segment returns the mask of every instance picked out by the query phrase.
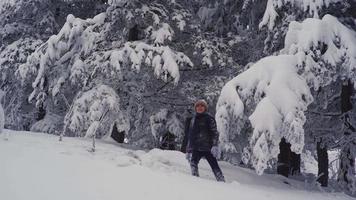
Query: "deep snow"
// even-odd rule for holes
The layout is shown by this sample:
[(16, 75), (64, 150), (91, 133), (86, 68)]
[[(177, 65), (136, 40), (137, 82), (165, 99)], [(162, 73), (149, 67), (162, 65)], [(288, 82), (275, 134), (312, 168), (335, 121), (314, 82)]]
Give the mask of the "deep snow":
[[(83, 138), (64, 138), (64, 142), (59, 142), (57, 136), (39, 133), (5, 130), (0, 136), (0, 200), (102, 200), (127, 199), (150, 200), (169, 199), (210, 200), (239, 199), (243, 200), (256, 199), (260, 200), (267, 199), (279, 200), (277, 199), (299, 200), (303, 199), (342, 200), (352, 198), (344, 194), (318, 191), (311, 184), (288, 179), (275, 175), (265, 175), (259, 176), (252, 170), (237, 167), (224, 162), (220, 163), (228, 183), (220, 183), (216, 182), (205, 160), (201, 160), (200, 167), (201, 178), (189, 176), (189, 167), (183, 154), (179, 152), (155, 150), (148, 151), (136, 150), (125, 145), (118, 145), (111, 141), (98, 141), (96, 153), (89, 152), (91, 140)], [(289, 184), (282, 183), (287, 180)]]

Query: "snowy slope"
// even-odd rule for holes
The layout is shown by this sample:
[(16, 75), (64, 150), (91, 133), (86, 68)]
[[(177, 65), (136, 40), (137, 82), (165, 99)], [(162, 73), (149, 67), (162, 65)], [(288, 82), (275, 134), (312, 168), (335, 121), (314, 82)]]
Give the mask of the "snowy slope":
[[(269, 175), (257, 176), (254, 171), (233, 166), (224, 162), (220, 162), (228, 183), (220, 183), (216, 182), (205, 160), (200, 162), (200, 171), (202, 178), (190, 177), (189, 172), (189, 167), (182, 153), (157, 150), (147, 152), (130, 148), (124, 145), (118, 145), (111, 141), (98, 141), (97, 150), (94, 154), (86, 150), (90, 148), (90, 141), (82, 138), (66, 138), (60, 143), (57, 137), (45, 134), (5, 130), (0, 137), (0, 200), (97, 200), (132, 199), (156, 200), (163, 199), (177, 200), (190, 199), (218, 200), (231, 199), (251, 200), (274, 199), (272, 200), (285, 199), (293, 200), (308, 199), (339, 200), (352, 198), (340, 193), (329, 193), (313, 190), (310, 184), (289, 180), (289, 184), (283, 184), (284, 178), (276, 175)], [(5, 136), (9, 139), (4, 140)]]

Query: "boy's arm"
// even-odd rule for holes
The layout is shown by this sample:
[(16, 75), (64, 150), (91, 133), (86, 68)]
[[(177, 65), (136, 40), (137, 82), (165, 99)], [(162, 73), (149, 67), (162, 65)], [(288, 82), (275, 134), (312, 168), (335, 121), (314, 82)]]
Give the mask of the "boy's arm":
[(215, 118), (211, 116), (209, 116), (209, 127), (211, 131), (212, 135), (213, 142), (213, 146), (218, 146), (219, 138), (219, 134), (218, 132)]

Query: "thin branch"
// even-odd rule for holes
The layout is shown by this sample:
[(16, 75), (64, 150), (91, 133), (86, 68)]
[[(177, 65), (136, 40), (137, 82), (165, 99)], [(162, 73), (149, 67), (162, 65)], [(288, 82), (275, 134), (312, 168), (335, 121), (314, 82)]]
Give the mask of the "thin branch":
[(191, 106), (190, 102), (189, 104), (187, 103), (179, 103), (167, 102), (156, 100), (157, 103), (165, 104), (166, 105), (181, 106), (186, 107), (187, 106)]
[(306, 113), (314, 114), (318, 115), (327, 116), (337, 117), (342, 115), (342, 113), (325, 113), (316, 111), (308, 110), (310, 111), (306, 111)]
[(68, 108), (70, 108), (70, 105), (68, 100), (62, 92), (61, 96), (62, 96), (67, 107)]

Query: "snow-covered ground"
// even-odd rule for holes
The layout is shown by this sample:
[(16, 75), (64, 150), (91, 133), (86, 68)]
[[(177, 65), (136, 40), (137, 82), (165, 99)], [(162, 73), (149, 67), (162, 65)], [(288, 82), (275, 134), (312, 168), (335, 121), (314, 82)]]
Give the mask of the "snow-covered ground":
[[(288, 179), (275, 175), (265, 175), (259, 176), (252, 170), (236, 167), (224, 162), (219, 162), (227, 179), (227, 183), (216, 182), (205, 160), (201, 160), (200, 167), (201, 178), (191, 177), (189, 167), (183, 154), (179, 152), (163, 151), (155, 149), (148, 152), (140, 150), (135, 150), (124, 145), (118, 145), (111, 141), (98, 141), (96, 153), (89, 152), (91, 141), (83, 138), (65, 138), (62, 142), (58, 142), (58, 137), (46, 134), (5, 130), (0, 136), (0, 200), (116, 200), (120, 199), (157, 200), (161, 199), (180, 200), (188, 199), (193, 200), (222, 200), (226, 199), (255, 200), (272, 199), (270, 200), (286, 199), (290, 200), (313, 199), (332, 200), (353, 199), (345, 194), (325, 192), (315, 189), (311, 184)], [(287, 180), (289, 184), (284, 183)]]

